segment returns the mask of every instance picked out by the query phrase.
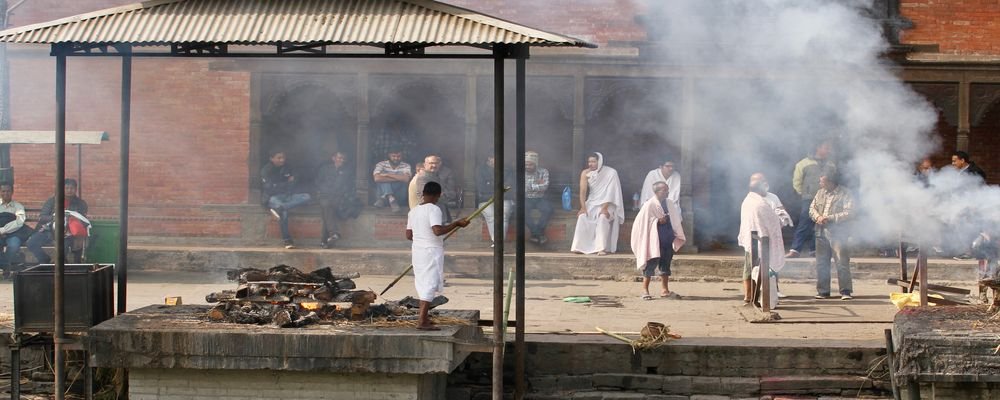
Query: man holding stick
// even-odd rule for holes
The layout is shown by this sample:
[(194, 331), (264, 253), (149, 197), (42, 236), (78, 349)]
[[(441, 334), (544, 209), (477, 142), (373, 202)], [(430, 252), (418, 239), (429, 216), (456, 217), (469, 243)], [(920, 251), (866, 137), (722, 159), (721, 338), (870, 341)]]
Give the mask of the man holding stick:
[(469, 219), (460, 219), (446, 225), (442, 225), (442, 211), (436, 204), (440, 199), (442, 191), (441, 185), (436, 182), (427, 182), (422, 191), (423, 203), (409, 211), (407, 223), (406, 238), (412, 242), (411, 257), (415, 280), (415, 286), (420, 303), (419, 316), (417, 330), (440, 330), (431, 323), (428, 315), (431, 301), (442, 291), (444, 286), (443, 273), (444, 252), (443, 247), (443, 236), (460, 227), (468, 226)]

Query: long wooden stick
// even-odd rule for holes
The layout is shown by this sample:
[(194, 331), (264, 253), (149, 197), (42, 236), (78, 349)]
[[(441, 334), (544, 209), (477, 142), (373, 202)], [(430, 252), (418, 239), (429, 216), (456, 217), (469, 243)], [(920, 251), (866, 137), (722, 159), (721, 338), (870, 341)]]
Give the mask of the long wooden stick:
[[(384, 289), (378, 296), (382, 296), (396, 284), (413, 269), (413, 265), (411, 264)], [(477, 209), (465, 219), (470, 221), (478, 216), (485, 211), (485, 209), (493, 204), (495, 200), (495, 195)], [(456, 233), (461, 227), (457, 226), (447, 234), (442, 240), (446, 240)], [(510, 190), (510, 186), (506, 186), (502, 191), (506, 192)]]

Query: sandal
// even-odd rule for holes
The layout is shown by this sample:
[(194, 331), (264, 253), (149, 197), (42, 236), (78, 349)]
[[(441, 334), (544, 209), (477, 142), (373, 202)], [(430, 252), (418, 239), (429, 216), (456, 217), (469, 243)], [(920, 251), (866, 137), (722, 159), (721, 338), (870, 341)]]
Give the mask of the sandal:
[(660, 297), (666, 299), (680, 299), (683, 297), (675, 292), (671, 292), (667, 294), (661, 294)]
[(423, 331), (439, 331), (442, 329), (434, 325), (428, 325), (426, 326), (417, 326), (417, 329)]
[(641, 296), (642, 301), (643, 300), (652, 300), (654, 299), (653, 296), (652, 296), (648, 294), (645, 294)]

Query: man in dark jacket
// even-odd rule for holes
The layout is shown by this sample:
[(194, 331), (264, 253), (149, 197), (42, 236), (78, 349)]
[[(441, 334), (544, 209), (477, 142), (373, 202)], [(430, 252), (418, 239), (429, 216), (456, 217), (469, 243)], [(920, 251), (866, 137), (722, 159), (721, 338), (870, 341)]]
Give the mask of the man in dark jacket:
[(962, 173), (972, 175), (979, 176), (985, 183), (986, 179), (986, 173), (971, 160), (967, 152), (963, 151), (955, 151), (952, 156), (952, 165)]
[[(46, 200), (40, 212), (35, 231), (27, 240), (26, 246), (33, 255), (36, 261), (41, 264), (51, 263), (51, 257), (41, 248), (52, 243), (54, 239), (54, 231), (53, 222), (55, 206), (55, 196)], [(77, 195), (78, 183), (73, 179), (66, 179), (64, 183), (65, 197), (65, 210), (77, 212), (85, 217), (88, 211), (88, 204)], [(73, 253), (77, 263), (81, 263), (83, 240), (75, 239), (79, 236), (71, 236), (68, 231), (65, 243), (66, 249), (65, 254)]]
[(269, 156), (271, 160), (261, 169), (262, 189), (262, 202), (278, 220), (285, 248), (290, 249), (295, 248), (288, 227), (288, 211), (308, 203), (311, 199), (310, 194), (297, 191), (298, 183), (295, 176), (286, 164), (286, 157), (284, 152), (280, 150), (272, 150)]
[(355, 178), (352, 172), (346, 166), (346, 155), (341, 152), (335, 152), (330, 161), (321, 166), (318, 172), (316, 180), (318, 198), (321, 209), (322, 224), (321, 247), (328, 248), (332, 246), (333, 242), (341, 238), (336, 228), (338, 216), (337, 211), (341, 204), (351, 196), (355, 196)]

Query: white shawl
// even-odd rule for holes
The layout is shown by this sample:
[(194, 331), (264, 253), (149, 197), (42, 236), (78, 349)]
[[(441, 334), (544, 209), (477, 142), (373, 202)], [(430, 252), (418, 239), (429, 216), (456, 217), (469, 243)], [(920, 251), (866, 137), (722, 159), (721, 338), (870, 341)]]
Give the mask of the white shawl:
[(588, 187), (588, 196), (585, 207), (589, 214), (591, 210), (599, 209), (606, 203), (611, 203), (615, 206), (610, 210), (615, 223), (619, 224), (623, 224), (625, 219), (623, 197), (619, 178), (616, 170), (611, 167), (604, 166), (603, 154), (597, 153), (598, 159), (598, 166), (596, 170), (587, 173)]
[(655, 168), (648, 173), (644, 181), (640, 194), (640, 204), (644, 204), (649, 199), (655, 196), (653, 189), (653, 185), (657, 182), (665, 182), (668, 186), (668, 192), (667, 199), (671, 201), (680, 208), (679, 198), (681, 183), (681, 178), (678, 172), (673, 171), (670, 177), (664, 177), (660, 168)]
[[(643, 204), (634, 221), (631, 234), (631, 247), (636, 257), (637, 269), (643, 269), (648, 261), (661, 256), (659, 238), (657, 227), (659, 218), (666, 216), (658, 198), (654, 197)], [(681, 221), (679, 208), (672, 202), (668, 200), (666, 204), (669, 212), (669, 222), (674, 232), (675, 236), (672, 246), (674, 251), (679, 250), (686, 241)]]
[(739, 244), (746, 252), (751, 253), (751, 231), (757, 231), (760, 238), (766, 237), (770, 238), (769, 254), (770, 258), (770, 270), (780, 271), (785, 265), (783, 239), (780, 220), (776, 212), (765, 198), (754, 192), (749, 192), (741, 206), (741, 223), (737, 239)]

